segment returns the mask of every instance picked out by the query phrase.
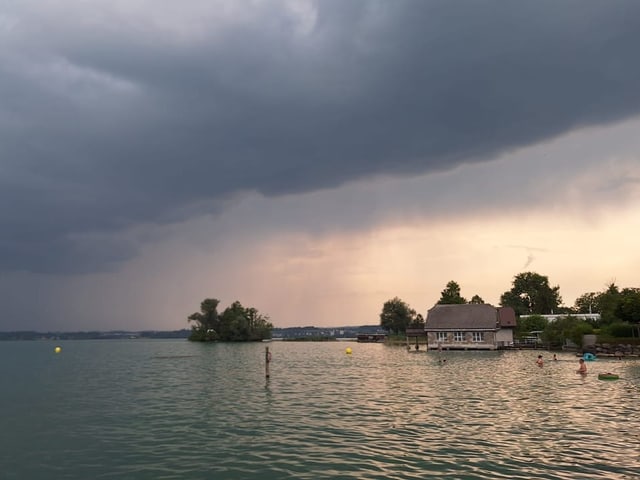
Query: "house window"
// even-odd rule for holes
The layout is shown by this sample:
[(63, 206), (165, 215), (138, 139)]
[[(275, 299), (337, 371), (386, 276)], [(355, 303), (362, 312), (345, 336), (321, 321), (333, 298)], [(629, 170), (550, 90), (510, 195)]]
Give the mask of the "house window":
[(483, 340), (483, 333), (481, 332), (472, 332), (472, 341), (475, 342), (482, 342)]
[(437, 332), (437, 337), (436, 335), (437, 342), (446, 342), (447, 340), (447, 333), (445, 332)]
[(454, 332), (454, 341), (457, 342), (463, 342), (464, 340), (464, 333), (462, 332)]

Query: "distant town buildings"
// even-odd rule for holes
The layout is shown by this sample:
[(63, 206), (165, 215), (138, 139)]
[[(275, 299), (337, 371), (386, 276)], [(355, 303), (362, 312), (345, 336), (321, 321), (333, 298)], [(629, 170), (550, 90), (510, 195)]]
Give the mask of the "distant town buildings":
[(363, 326), (326, 327), (314, 327), (310, 326), (302, 327), (272, 328), (272, 339), (276, 340), (280, 339), (284, 340), (288, 339), (337, 338), (337, 339), (344, 338), (355, 339), (360, 335), (367, 335), (386, 334), (387, 332), (378, 325), (367, 325)]

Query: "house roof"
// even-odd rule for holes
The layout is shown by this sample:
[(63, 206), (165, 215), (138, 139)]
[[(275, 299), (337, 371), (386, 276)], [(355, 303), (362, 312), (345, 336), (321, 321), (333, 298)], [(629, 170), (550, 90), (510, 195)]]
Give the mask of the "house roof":
[(511, 307), (498, 307), (498, 315), (499, 323), (500, 327), (516, 327), (517, 323), (514, 309)]
[(428, 310), (425, 328), (426, 331), (459, 330), (496, 330), (498, 327), (498, 309), (488, 304), (462, 304), (458, 305), (436, 305)]

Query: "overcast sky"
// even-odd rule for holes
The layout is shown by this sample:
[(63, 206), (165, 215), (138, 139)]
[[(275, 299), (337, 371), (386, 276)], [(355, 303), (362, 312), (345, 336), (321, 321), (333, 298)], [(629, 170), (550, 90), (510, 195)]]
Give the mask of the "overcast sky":
[(223, 307), (237, 300), (270, 316), (275, 326), (377, 324), (383, 303), (396, 295), (423, 314), (436, 302), (449, 279), (457, 281), (467, 299), (476, 294), (494, 305), (518, 273), (531, 270), (549, 277), (569, 306), (582, 293), (603, 290), (611, 280), (622, 287), (640, 286), (640, 61), (640, 1), (526, 1), (193, 0), (185, 3), (160, 0), (58, 0), (7, 0), (0, 7), (0, 330), (178, 329), (188, 327), (186, 319), (206, 297), (219, 298)]

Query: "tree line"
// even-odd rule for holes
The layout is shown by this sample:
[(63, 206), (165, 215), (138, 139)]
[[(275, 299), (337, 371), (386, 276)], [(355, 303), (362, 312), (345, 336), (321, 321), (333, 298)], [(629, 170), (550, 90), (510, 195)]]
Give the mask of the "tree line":
[[(634, 327), (640, 332), (640, 288), (621, 288), (611, 282), (602, 292), (589, 292), (578, 297), (573, 307), (563, 306), (559, 285), (551, 286), (548, 277), (534, 272), (523, 272), (514, 276), (511, 289), (503, 293), (500, 298), (500, 306), (511, 306), (518, 316), (533, 315), (519, 320), (516, 335), (524, 335), (532, 331), (545, 331), (548, 341), (557, 341), (560, 337), (580, 339), (583, 334), (596, 331), (614, 337), (634, 337)], [(409, 328), (424, 326), (424, 318), (397, 296), (384, 303), (380, 316), (380, 326), (391, 333), (402, 334)], [(473, 295), (469, 301), (462, 296), (459, 284), (454, 281), (449, 281), (436, 304), (452, 304), (485, 303), (479, 295)], [(600, 313), (600, 320), (581, 320), (570, 317), (579, 313)], [(539, 315), (556, 314), (567, 316), (566, 320), (549, 323), (545, 318)]]
[(273, 326), (269, 321), (269, 317), (261, 314), (254, 307), (243, 307), (239, 301), (235, 301), (220, 314), (218, 313), (219, 299), (209, 298), (202, 301), (200, 307), (200, 312), (195, 312), (188, 317), (188, 322), (193, 322), (192, 330), (188, 340), (195, 341), (258, 341), (270, 338)]

